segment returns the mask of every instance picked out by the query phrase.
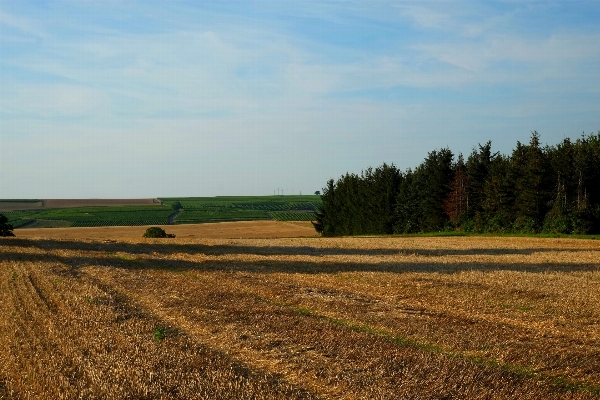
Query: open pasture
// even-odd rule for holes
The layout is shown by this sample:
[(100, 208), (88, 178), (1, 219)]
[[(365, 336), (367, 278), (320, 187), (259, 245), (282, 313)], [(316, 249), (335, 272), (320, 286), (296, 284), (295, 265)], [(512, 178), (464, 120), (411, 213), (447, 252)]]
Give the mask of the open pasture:
[(432, 399), (443, 398), (500, 399), (591, 399), (600, 397), (600, 242), (593, 240), (468, 237), (422, 238), (303, 238), (237, 239), (179, 238), (159, 241), (139, 238), (100, 240), (10, 238), (0, 242), (0, 398), (65, 399), (83, 398), (384, 399)]

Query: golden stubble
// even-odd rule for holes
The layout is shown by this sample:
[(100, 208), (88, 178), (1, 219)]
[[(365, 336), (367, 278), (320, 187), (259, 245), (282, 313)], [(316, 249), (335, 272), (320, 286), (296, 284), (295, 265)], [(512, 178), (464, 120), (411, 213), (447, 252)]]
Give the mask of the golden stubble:
[[(595, 398), (600, 386), (600, 244), (592, 240), (508, 238), (345, 238), (118, 240), (3, 240), (0, 244), (0, 301), (2, 337), (0, 347), (0, 398), (144, 397), (153, 398), (422, 398), (452, 396), (463, 398)], [(163, 339), (154, 337), (159, 327), (167, 333)]]

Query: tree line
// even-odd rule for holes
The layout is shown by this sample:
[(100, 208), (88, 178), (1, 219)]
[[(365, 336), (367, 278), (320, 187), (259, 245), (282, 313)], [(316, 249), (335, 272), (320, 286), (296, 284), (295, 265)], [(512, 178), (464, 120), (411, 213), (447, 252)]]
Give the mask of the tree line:
[(541, 146), (539, 133), (533, 131), (528, 145), (518, 142), (511, 155), (504, 155), (492, 151), (491, 141), (478, 145), (466, 159), (460, 154), (456, 158), (449, 148), (432, 151), (418, 167), (402, 172), (392, 164), (384, 164), (374, 169), (370, 167), (360, 174), (347, 173), (335, 181), (330, 178), (321, 194), (322, 204), (313, 223), (316, 230), (325, 236), (406, 233), (420, 233), (442, 231), (458, 231), (480, 233), (539, 233), (590, 234), (600, 233), (600, 133), (583, 135), (575, 141), (566, 138), (559, 144), (552, 146)]

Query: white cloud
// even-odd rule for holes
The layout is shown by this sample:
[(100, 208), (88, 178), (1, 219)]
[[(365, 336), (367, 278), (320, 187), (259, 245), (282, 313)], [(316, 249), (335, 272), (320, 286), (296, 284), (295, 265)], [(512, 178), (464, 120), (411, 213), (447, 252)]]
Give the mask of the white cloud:
[[(478, 142), (501, 139), (507, 142), (505, 131), (526, 136), (545, 121), (548, 130), (562, 129), (578, 115), (594, 115), (600, 90), (600, 52), (600, 34), (558, 28), (531, 35), (509, 29), (514, 25), (514, 6), (500, 13), (480, 3), (472, 10), (457, 3), (386, 2), (366, 3), (318, 2), (307, 7), (301, 2), (284, 9), (276, 1), (263, 8), (242, 3), (248, 15), (236, 13), (227, 5), (172, 3), (157, 8), (157, 3), (122, 3), (129, 18), (137, 13), (157, 25), (128, 27), (101, 3), (61, 3), (49, 18), (2, 17), (13, 35), (44, 35), (43, 45), (27, 52), (3, 53), (0, 100), (2, 155), (1, 182), (20, 198), (23, 179), (45, 188), (50, 175), (69, 175), (70, 188), (123, 195), (143, 182), (146, 195), (180, 195), (185, 180), (198, 185), (186, 195), (222, 194), (226, 187), (237, 187), (232, 194), (251, 193), (252, 187), (278, 185), (282, 181), (311, 182), (313, 193), (330, 177), (387, 162), (395, 162), (402, 168), (417, 165), (428, 151), (448, 145), (455, 151), (467, 152)], [(67, 12), (73, 6), (88, 19), (80, 20)], [(576, 94), (588, 94), (588, 102), (573, 101)], [(343, 35), (359, 31), (354, 41)], [(54, 26), (62, 15), (66, 26)], [(23, 154), (35, 158), (35, 169)], [(86, 182), (85, 175), (104, 182)], [(158, 159), (162, 170), (152, 169)], [(587, 125), (599, 120), (587, 117)]]
[(420, 3), (411, 2), (403, 4), (401, 3), (396, 5), (402, 15), (411, 19), (421, 26), (427, 28), (435, 28), (440, 29), (446, 22), (450, 20), (450, 15), (446, 12), (441, 11), (439, 6), (444, 4), (440, 2), (431, 3), (427, 5), (415, 5)]
[(22, 35), (38, 37), (39, 39), (45, 35), (44, 29), (40, 29), (40, 26), (30, 19), (11, 14), (0, 8), (0, 29), (5, 30), (10, 29), (15, 31)]

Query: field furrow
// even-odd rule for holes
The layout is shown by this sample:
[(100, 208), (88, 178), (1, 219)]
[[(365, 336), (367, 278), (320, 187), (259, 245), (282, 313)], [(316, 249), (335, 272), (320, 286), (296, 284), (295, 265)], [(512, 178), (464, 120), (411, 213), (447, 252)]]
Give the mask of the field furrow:
[(0, 244), (2, 322), (0, 395), (22, 398), (132, 397), (149, 398), (364, 398), (583, 399), (600, 397), (600, 247), (595, 241), (480, 238), (349, 238), (343, 239), (298, 238), (280, 239), (130, 240), (126, 241), (4, 240)]

